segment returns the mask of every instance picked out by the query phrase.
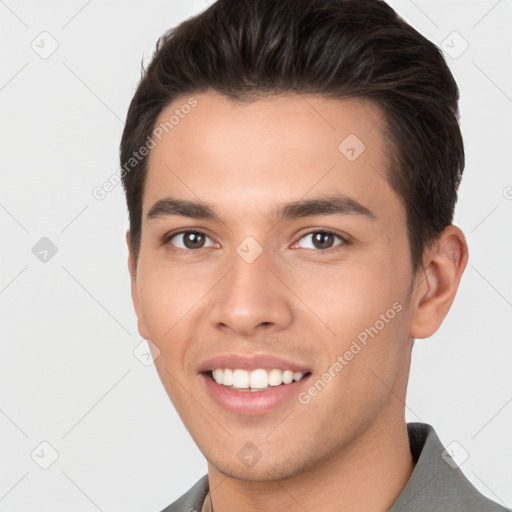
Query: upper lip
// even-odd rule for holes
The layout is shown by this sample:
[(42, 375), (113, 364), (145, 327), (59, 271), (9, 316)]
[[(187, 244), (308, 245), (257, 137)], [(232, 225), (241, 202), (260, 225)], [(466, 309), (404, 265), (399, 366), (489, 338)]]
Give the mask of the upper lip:
[(258, 369), (280, 369), (281, 371), (290, 370), (296, 372), (306, 373), (310, 370), (305, 365), (280, 356), (269, 354), (243, 354), (230, 353), (226, 354), (220, 354), (209, 358), (201, 362), (198, 366), (198, 373), (207, 372), (216, 369), (243, 369), (248, 371), (252, 371)]

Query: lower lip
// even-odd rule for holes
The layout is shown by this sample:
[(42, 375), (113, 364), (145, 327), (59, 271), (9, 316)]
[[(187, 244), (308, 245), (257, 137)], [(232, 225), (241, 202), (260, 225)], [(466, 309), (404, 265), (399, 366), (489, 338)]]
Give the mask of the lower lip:
[(282, 384), (278, 386), (269, 387), (265, 390), (261, 391), (237, 391), (217, 383), (209, 374), (200, 374), (207, 391), (222, 408), (234, 413), (246, 415), (259, 415), (270, 411), (282, 405), (297, 395), (304, 386), (311, 376), (311, 373), (300, 380), (289, 384)]

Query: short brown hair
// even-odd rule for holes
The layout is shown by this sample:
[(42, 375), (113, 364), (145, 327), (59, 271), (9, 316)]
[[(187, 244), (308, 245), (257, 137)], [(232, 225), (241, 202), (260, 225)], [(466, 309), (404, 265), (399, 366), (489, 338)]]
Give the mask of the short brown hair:
[[(211, 90), (241, 101), (251, 101), (261, 96), (285, 93), (311, 93), (339, 99), (360, 98), (376, 102), (384, 114), (390, 161), (386, 177), (405, 205), (413, 270), (420, 266), (424, 249), (452, 220), (460, 181), (464, 167), (464, 149), (459, 125), (458, 88), (439, 48), (406, 23), (391, 7), (380, 0), (218, 0), (206, 10), (165, 33), (158, 41), (152, 60), (142, 76), (129, 108), (120, 146), (121, 168), (143, 146), (154, 130), (157, 117), (166, 106), (179, 96)], [(147, 156), (134, 161), (133, 169), (122, 173), (129, 213), (132, 250), (136, 259), (140, 248), (143, 192), (147, 166)]]

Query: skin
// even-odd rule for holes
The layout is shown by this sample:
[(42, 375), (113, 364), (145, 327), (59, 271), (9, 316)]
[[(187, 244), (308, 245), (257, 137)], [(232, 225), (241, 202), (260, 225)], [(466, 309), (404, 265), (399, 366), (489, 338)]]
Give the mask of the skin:
[[(199, 104), (151, 150), (144, 193), (141, 245), (138, 259), (129, 256), (133, 300), (141, 336), (153, 342), (156, 367), (163, 384), (182, 421), (206, 458), (214, 512), (235, 511), (381, 511), (390, 507), (402, 491), (414, 468), (409, 446), (404, 412), (413, 338), (429, 337), (438, 329), (452, 303), (467, 261), (467, 246), (463, 233), (452, 224), (425, 253), (422, 268), (413, 274), (403, 203), (384, 178), (387, 164), (382, 113), (376, 105), (364, 100), (338, 100), (312, 95), (289, 95), (260, 99), (250, 104), (233, 101), (214, 92), (193, 95)], [(207, 393), (198, 374), (198, 364), (208, 357), (225, 352), (277, 354), (308, 364), (314, 381), (322, 376), (365, 328), (370, 327), (397, 302), (403, 307), (307, 405), (293, 399), (274, 411), (257, 416), (236, 415), (219, 407)], [(270, 213), (284, 203), (321, 196), (335, 192), (343, 193), (372, 211), (374, 218), (359, 214), (317, 215), (277, 221)], [(170, 197), (211, 203), (220, 221), (164, 214), (147, 220), (147, 213), (157, 201)], [(248, 235), (255, 239), (263, 251), (253, 263), (246, 263), (235, 250)], [(352, 162), (337, 147), (352, 132), (367, 148)], [(179, 253), (185, 247), (183, 237), (166, 237), (187, 229), (205, 232), (204, 246)], [(309, 234), (332, 229), (351, 242), (335, 237), (322, 254)], [(256, 464), (249, 468), (236, 455), (247, 442), (254, 444), (261, 455)], [(158, 122), (166, 120), (188, 98), (177, 99), (163, 111)]]

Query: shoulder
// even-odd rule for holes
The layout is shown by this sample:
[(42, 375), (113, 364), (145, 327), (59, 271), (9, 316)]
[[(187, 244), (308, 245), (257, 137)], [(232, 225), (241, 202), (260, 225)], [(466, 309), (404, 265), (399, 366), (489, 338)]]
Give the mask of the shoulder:
[(209, 490), (208, 479), (207, 475), (205, 475), (200, 479), (190, 489), (177, 500), (160, 512), (200, 512), (202, 508), (204, 500)]
[(434, 510), (456, 512), (510, 512), (508, 509), (492, 501), (479, 492), (466, 477), (449, 452), (441, 442), (432, 426), (424, 423), (408, 423), (408, 430), (412, 457), (416, 464), (415, 468), (406, 486), (389, 512), (430, 512)]

